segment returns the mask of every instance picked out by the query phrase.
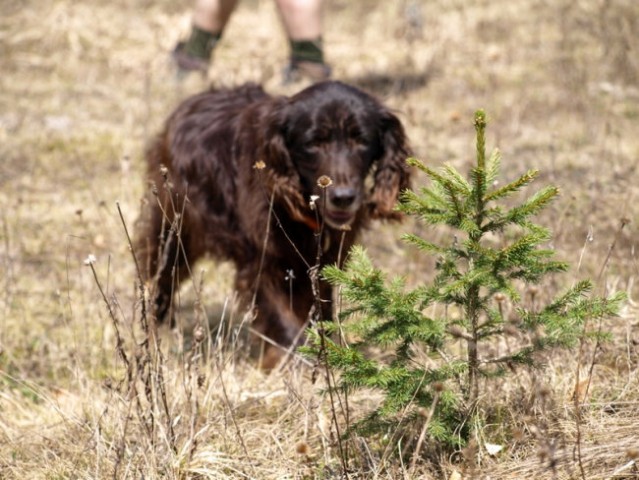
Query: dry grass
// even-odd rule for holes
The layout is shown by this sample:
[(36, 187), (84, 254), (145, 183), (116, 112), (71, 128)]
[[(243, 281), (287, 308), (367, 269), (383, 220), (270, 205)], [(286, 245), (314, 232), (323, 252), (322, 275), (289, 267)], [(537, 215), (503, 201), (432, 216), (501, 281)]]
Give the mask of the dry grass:
[[(183, 325), (224, 317), (225, 333), (198, 341), (189, 328), (160, 331), (159, 348), (141, 349), (134, 271), (115, 201), (120, 203), (128, 227), (132, 229), (143, 189), (141, 153), (143, 145), (178, 99), (202, 86), (192, 79), (177, 86), (167, 65), (167, 53), (188, 25), (188, 5), (167, 2), (4, 0), (0, 17), (0, 462), (0, 478), (338, 478), (340, 463), (331, 427), (329, 402), (304, 366), (265, 375), (254, 368), (237, 328), (243, 316), (234, 305), (230, 266), (207, 263), (197, 273), (204, 305), (197, 305), (192, 285), (183, 290)], [(639, 108), (639, 6), (634, 0), (570, 1), (361, 1), (329, 0), (327, 11), (326, 46), (336, 77), (371, 90), (400, 112), (419, 157), (433, 166), (447, 161), (462, 169), (472, 161), (472, 113), (481, 106), (491, 115), (489, 144), (502, 147), (505, 170), (514, 174), (532, 167), (542, 169), (543, 181), (558, 184), (565, 195), (539, 222), (552, 227), (558, 255), (575, 266), (569, 275), (542, 287), (541, 296), (585, 276), (598, 280), (598, 292), (626, 289), (630, 299), (621, 318), (605, 324), (615, 338), (599, 352), (581, 424), (581, 459), (586, 478), (638, 478), (639, 371), (638, 266), (635, 250), (638, 224)], [(499, 405), (477, 448), (466, 451), (468, 462), (442, 458), (437, 467), (422, 464), (422, 478), (581, 478), (575, 455), (576, 423), (571, 399), (577, 368), (586, 379), (591, 353), (587, 350), (580, 366), (574, 354), (549, 357), (546, 370), (535, 375), (520, 374), (487, 395)], [(274, 92), (290, 92), (278, 84), (287, 53), (271, 0), (245, 0), (217, 53), (211, 75), (214, 83), (229, 85), (248, 80), (262, 82)], [(429, 265), (401, 246), (393, 229), (382, 226), (366, 239), (377, 262), (418, 282), (429, 278)], [(406, 468), (398, 462), (379, 462), (382, 446), (360, 442), (352, 454), (358, 478), (407, 478)], [(89, 254), (96, 255), (95, 271), (118, 320), (134, 381), (126, 381), (127, 371), (116, 346), (117, 335), (90, 268), (82, 263)], [(486, 454), (483, 442), (504, 444), (504, 450), (494, 458)], [(355, 414), (371, 399), (363, 396), (351, 399)], [(447, 235), (408, 225), (428, 236)], [(631, 222), (620, 231), (622, 217)]]

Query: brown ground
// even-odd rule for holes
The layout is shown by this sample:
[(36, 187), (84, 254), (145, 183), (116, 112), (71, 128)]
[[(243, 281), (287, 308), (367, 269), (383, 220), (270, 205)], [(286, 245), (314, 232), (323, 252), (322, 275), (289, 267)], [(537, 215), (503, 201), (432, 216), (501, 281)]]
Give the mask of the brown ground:
[[(162, 369), (167, 388), (163, 396), (156, 368), (152, 396), (127, 396), (125, 370), (116, 350), (116, 334), (97, 285), (110, 298), (130, 362), (140, 361), (145, 351), (133, 347), (137, 314), (134, 272), (116, 202), (132, 229), (143, 190), (141, 150), (177, 100), (203, 86), (196, 78), (176, 85), (166, 54), (189, 26), (188, 2), (2, 0), (0, 16), (0, 478), (337, 478), (340, 461), (331, 433), (330, 405), (304, 368), (265, 376), (245, 359), (243, 343), (229, 333), (211, 339), (203, 357), (192, 358), (188, 349), (191, 331), (161, 332)], [(501, 148), (507, 180), (532, 167), (543, 171), (539, 183), (560, 185), (563, 197), (537, 220), (554, 231), (553, 249), (574, 268), (540, 288), (545, 297), (581, 278), (592, 277), (599, 293), (626, 290), (630, 298), (620, 317), (604, 324), (614, 335), (599, 355), (582, 424), (582, 464), (586, 478), (639, 478), (639, 376), (638, 265), (636, 256), (639, 188), (639, 4), (633, 0), (419, 1), (327, 0), (325, 45), (336, 78), (372, 91), (400, 113), (419, 158), (435, 167), (447, 161), (465, 172), (473, 160), (472, 112), (483, 107), (490, 117), (488, 146)], [(445, 459), (418, 467), (424, 478), (582, 478), (574, 454), (576, 425), (571, 398), (577, 368), (585, 375), (588, 363), (577, 365), (575, 352), (550, 358), (546, 370), (535, 376), (522, 375), (488, 395), (507, 406), (540, 383), (552, 387), (552, 399), (509, 410), (478, 439), (477, 468)], [(263, 83), (274, 93), (290, 93), (301, 86), (281, 87), (279, 73), (286, 59), (286, 44), (271, 0), (245, 0), (232, 20), (209, 74), (214, 84), (230, 85), (249, 80)], [(430, 263), (399, 243), (397, 229), (382, 225), (366, 241), (377, 264), (414, 282), (430, 279)], [(234, 307), (230, 266), (206, 263), (197, 271), (208, 319), (242, 320), (242, 313)], [(381, 445), (361, 443), (353, 464), (360, 478), (418, 478), (399, 462), (380, 462)], [(184, 320), (189, 326), (202, 315), (190, 285), (183, 290)], [(406, 227), (433, 239), (447, 234), (409, 223)], [(91, 254), (96, 256), (97, 281), (83, 261)], [(487, 456), (485, 443), (504, 445), (497, 457)], [(363, 409), (368, 399), (353, 397), (353, 410)], [(622, 218), (631, 222), (620, 231)], [(213, 348), (224, 340), (228, 348)]]

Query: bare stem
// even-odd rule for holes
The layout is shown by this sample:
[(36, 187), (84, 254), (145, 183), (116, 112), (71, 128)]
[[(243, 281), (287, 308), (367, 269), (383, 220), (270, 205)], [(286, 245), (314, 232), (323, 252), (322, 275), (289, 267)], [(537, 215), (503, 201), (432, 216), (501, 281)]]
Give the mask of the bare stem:
[(439, 401), (440, 396), (440, 392), (436, 392), (429, 410), (427, 415), (419, 437), (411, 460), (411, 464), (410, 469), (411, 475), (414, 475), (418, 458), (430, 424)]

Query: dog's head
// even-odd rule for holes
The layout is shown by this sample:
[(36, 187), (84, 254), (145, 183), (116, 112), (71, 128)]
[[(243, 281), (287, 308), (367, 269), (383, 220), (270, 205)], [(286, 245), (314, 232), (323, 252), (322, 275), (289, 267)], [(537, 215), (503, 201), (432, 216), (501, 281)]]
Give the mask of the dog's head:
[[(408, 187), (409, 171), (405, 161), (409, 154), (405, 133), (398, 118), (371, 96), (358, 89), (339, 82), (330, 81), (314, 85), (287, 99), (281, 99), (271, 119), (266, 140), (267, 146), (266, 158), (279, 173), (294, 178), (305, 200), (309, 201), (314, 195), (318, 197), (316, 204), (328, 226), (335, 228), (351, 224), (363, 206), (368, 207), (373, 218), (399, 218), (393, 209), (400, 191)], [(373, 187), (368, 189), (366, 179), (372, 173)]]

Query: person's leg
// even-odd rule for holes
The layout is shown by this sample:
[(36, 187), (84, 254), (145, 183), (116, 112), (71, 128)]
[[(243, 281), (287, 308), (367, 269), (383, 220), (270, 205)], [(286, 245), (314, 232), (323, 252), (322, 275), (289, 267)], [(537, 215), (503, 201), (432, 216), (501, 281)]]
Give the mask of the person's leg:
[(193, 70), (206, 72), (212, 52), (220, 38), (227, 23), (237, 3), (237, 0), (196, 0), (193, 15), (191, 32), (187, 41), (178, 43), (173, 54), (174, 59), (179, 69), (188, 71)]
[(280, 13), (286, 32), (290, 39), (297, 40), (313, 40), (321, 37), (322, 33), (322, 0), (275, 0)]
[(291, 47), (291, 63), (287, 73), (287, 80), (293, 80), (297, 73), (317, 81), (330, 77), (330, 69), (324, 62), (324, 58), (322, 42), (322, 0), (275, 0)]
[(237, 4), (237, 0), (196, 0), (193, 15), (193, 25), (204, 31), (221, 34), (229, 20), (232, 13)]

